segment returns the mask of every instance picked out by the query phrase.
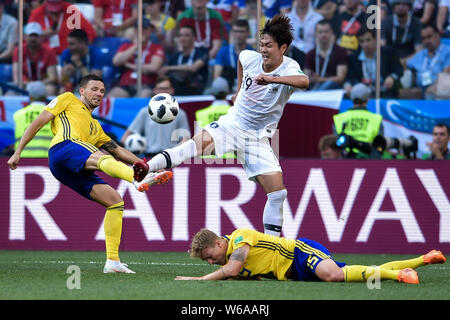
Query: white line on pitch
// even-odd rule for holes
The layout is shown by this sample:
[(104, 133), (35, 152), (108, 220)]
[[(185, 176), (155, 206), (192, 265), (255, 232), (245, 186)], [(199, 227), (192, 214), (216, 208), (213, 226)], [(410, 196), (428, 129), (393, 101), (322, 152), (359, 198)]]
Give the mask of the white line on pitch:
[[(23, 261), (11, 261), (11, 263), (16, 263), (21, 264), (19, 263), (40, 264), (103, 264), (106, 262), (102, 261), (91, 261), (87, 262), (81, 261), (50, 261), (52, 260), (46, 261), (37, 261), (25, 260)], [(168, 263), (160, 262), (132, 262), (124, 261), (124, 263), (135, 265), (166, 265), (171, 266), (169, 265), (178, 266), (208, 266), (208, 264), (182, 263), (176, 263), (166, 262)]]

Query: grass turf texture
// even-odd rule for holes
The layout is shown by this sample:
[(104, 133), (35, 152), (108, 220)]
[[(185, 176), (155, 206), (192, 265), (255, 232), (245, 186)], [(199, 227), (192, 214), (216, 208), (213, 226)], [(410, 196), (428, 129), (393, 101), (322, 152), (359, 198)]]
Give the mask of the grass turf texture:
[[(63, 299), (68, 300), (76, 299), (89, 300), (130, 299), (149, 300), (227, 300), (231, 299), (258, 300), (301, 300), (305, 299), (348, 300), (450, 300), (450, 267), (448, 263), (421, 267), (417, 269), (421, 282), (418, 286), (390, 281), (382, 281), (379, 289), (368, 289), (367, 283), (331, 283), (264, 280), (260, 281), (173, 281), (175, 275), (188, 275), (197, 276), (214, 271), (218, 266), (210, 266), (198, 259), (191, 259), (187, 253), (175, 252), (121, 252), (121, 259), (137, 274), (103, 274), (104, 252), (47, 251), (0, 251), (0, 299), (15, 300)], [(412, 258), (412, 255), (375, 255), (335, 254), (336, 260), (352, 264), (378, 265), (388, 261)], [(67, 280), (72, 274), (66, 272), (70, 265), (77, 265), (81, 270), (80, 289), (68, 289)]]

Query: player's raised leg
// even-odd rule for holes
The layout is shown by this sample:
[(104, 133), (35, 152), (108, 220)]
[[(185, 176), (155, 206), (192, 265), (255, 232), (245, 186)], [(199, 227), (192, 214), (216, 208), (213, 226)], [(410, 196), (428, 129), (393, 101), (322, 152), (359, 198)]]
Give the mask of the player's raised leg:
[(380, 265), (380, 268), (393, 270), (397, 270), (406, 268), (410, 268), (415, 269), (422, 266), (430, 264), (438, 264), (445, 263), (446, 259), (442, 252), (436, 250), (432, 250), (426, 254), (412, 259), (395, 261), (388, 262), (384, 264)]
[(266, 234), (277, 236), (280, 237), (283, 223), (283, 208), (284, 202), (287, 196), (287, 191), (283, 183), (282, 172), (270, 172), (272, 173), (262, 174), (256, 177), (257, 182), (262, 186), (267, 195), (267, 200), (264, 208), (263, 217), (264, 230)]
[(214, 142), (212, 138), (208, 132), (204, 130), (202, 131), (194, 136), (194, 137), (175, 147), (167, 149), (158, 154), (151, 159), (148, 163), (150, 172), (154, 172), (163, 169), (176, 167), (188, 159), (195, 157), (198, 155), (206, 155), (206, 150), (214, 151)]
[(134, 168), (139, 167), (139, 173), (136, 173), (136, 169), (130, 167), (121, 161), (117, 161), (112, 155), (105, 155), (102, 151), (97, 151), (90, 156), (86, 162), (85, 167), (88, 170), (94, 170), (98, 169), (112, 177), (121, 179), (133, 183), (137, 190), (141, 191), (146, 191), (152, 185), (166, 183), (172, 179), (172, 173), (166, 171), (155, 173), (148, 173), (148, 165), (145, 169), (146, 163), (142, 161), (135, 162)]
[(120, 262), (119, 253), (119, 249), (122, 232), (122, 221), (123, 217), (124, 203), (122, 198), (117, 191), (107, 184), (97, 184), (92, 187), (90, 195), (91, 199), (107, 208), (104, 220), (105, 244), (107, 258), (104, 269), (104, 273), (113, 273), (117, 272), (124, 273), (135, 273), (127, 268), (124, 264)]

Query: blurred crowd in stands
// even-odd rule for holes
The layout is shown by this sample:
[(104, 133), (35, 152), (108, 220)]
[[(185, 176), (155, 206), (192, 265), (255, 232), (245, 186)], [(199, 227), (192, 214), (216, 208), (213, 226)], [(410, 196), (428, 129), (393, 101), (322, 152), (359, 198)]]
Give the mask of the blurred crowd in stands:
[[(309, 90), (344, 89), (348, 97), (355, 83), (365, 83), (374, 95), (376, 74), (376, 41), (377, 11), (381, 17), (381, 61), (380, 70), (382, 98), (418, 99), (450, 99), (450, 44), (450, 25), (449, 20), (450, 0), (382, 0), (379, 12), (373, 0), (262, 0), (262, 21), (256, 21), (256, 0), (143, 0), (142, 39), (141, 62), (137, 61), (138, 40), (137, 35), (138, 9), (137, 0), (65, 0), (24, 0), (23, 89), (29, 81), (43, 81), (47, 88), (47, 95), (52, 96), (67, 91), (75, 91), (79, 80), (86, 73), (96, 73), (105, 79), (109, 97), (134, 97), (139, 95), (137, 84), (139, 64), (142, 68), (142, 89), (139, 96), (150, 96), (158, 76), (169, 76), (174, 86), (176, 95), (199, 95), (209, 89), (214, 79), (221, 77), (228, 81), (230, 94), (236, 91), (236, 66), (239, 53), (245, 49), (256, 49), (259, 30), (265, 21), (280, 12), (288, 15), (292, 22), (294, 38), (288, 55), (299, 62), (312, 81)], [(0, 4), (0, 81), (13, 87), (3, 87), (3, 95), (18, 94), (13, 88), (19, 84), (18, 51), (18, 0), (3, 0)]]

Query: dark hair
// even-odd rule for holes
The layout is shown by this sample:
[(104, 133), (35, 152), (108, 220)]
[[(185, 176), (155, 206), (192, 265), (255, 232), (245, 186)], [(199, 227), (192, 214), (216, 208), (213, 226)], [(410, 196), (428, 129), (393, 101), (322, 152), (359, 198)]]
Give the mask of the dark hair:
[(431, 29), (435, 32), (433, 33), (439, 33), (439, 32), (437, 28), (436, 24), (432, 23), (428, 23), (424, 25), (423, 25), (421, 29), (421, 31), (425, 30), (427, 28), (433, 28)]
[(104, 83), (103, 79), (100, 77), (94, 74), (87, 74), (87, 75), (83, 77), (80, 81), (79, 86), (85, 88), (89, 81), (102, 81), (100, 82)]
[(240, 27), (244, 27), (248, 30), (250, 29), (249, 25), (248, 20), (244, 19), (237, 19), (233, 24), (233, 26)]
[(78, 40), (86, 43), (87, 45), (89, 42), (88, 36), (87, 34), (84, 30), (80, 29), (73, 29), (68, 35), (68, 37), (77, 39)]
[(180, 26), (178, 30), (178, 34), (181, 28), (186, 28), (191, 30), (193, 35), (196, 36), (196, 31), (194, 27), (190, 25), (182, 25), (184, 26)]
[(357, 33), (357, 36), (358, 38), (366, 34), (366, 33), (370, 33), (375, 40), (376, 38), (376, 29), (370, 29), (363, 25), (359, 30)]
[(281, 14), (277, 14), (271, 19), (266, 22), (263, 28), (260, 33), (260, 37), (266, 34), (272, 37), (280, 48), (284, 43), (289, 47), (293, 39), (293, 28), (290, 22), (290, 19), (286, 16)]
[(446, 128), (448, 136), (449, 134), (450, 136), (450, 130), (449, 126), (444, 123), (440, 122), (441, 123), (436, 123), (438, 124), (434, 125), (433, 130), (435, 126), (436, 127)]
[(170, 78), (171, 77), (169, 77), (165, 75), (161, 75), (163, 76), (158, 76), (155, 81), (155, 86), (162, 82), (167, 81), (169, 81), (171, 84), (172, 86), (172, 82)]
[(326, 19), (323, 19), (318, 22), (317, 23), (315, 28), (316, 28), (317, 31), (317, 26), (322, 25), (320, 26), (327, 25), (328, 25), (333, 33), (334, 33), (334, 30), (332, 25), (330, 21)]
[(318, 147), (320, 152), (324, 151), (329, 148), (330, 148), (333, 150), (340, 150), (338, 146), (336, 144), (337, 138), (335, 135), (331, 134), (323, 136), (322, 136), (319, 141)]

